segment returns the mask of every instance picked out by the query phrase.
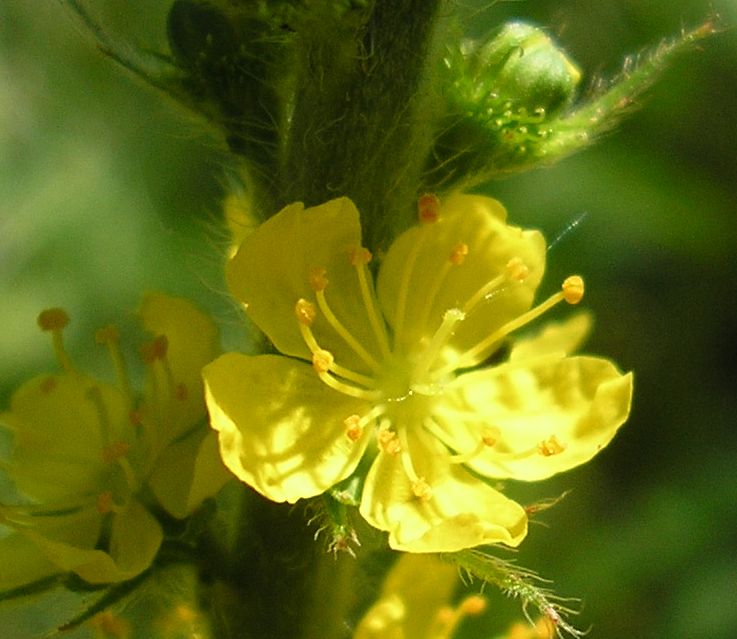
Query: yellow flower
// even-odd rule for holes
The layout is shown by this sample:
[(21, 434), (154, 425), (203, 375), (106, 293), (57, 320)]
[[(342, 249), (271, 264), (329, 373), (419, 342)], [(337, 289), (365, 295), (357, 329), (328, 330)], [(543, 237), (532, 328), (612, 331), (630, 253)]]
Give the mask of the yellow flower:
[(107, 583), (131, 578), (149, 567), (162, 541), (162, 528), (139, 497), (147, 487), (163, 508), (176, 517), (184, 517), (221, 486), (228, 475), (218, 460), (216, 442), (201, 425), (205, 412), (200, 369), (218, 353), (215, 327), (209, 319), (184, 300), (153, 294), (145, 298), (140, 314), (143, 327), (156, 336), (141, 349), (147, 372), (146, 387), (139, 402), (134, 396), (119, 347), (117, 330), (111, 326), (97, 331), (97, 341), (109, 348), (117, 373), (117, 385), (100, 381), (76, 370), (62, 345), (62, 330), (69, 320), (62, 309), (47, 310), (38, 317), (41, 327), (51, 333), (63, 373), (39, 376), (24, 383), (12, 396), (10, 409), (0, 415), (0, 431), (12, 438), (12, 450), (0, 464), (0, 470), (11, 481), (14, 496), (0, 505), (0, 554), (4, 568), (0, 573), (0, 589), (13, 588), (59, 572), (73, 572), (91, 583)]
[(488, 543), (519, 544), (527, 532), (525, 509), (491, 486), (499, 479), (538, 480), (586, 462), (608, 443), (629, 413), (632, 379), (605, 359), (567, 356), (585, 334), (588, 323), (582, 315), (515, 346), (506, 362), (484, 365), (504, 344), (508, 335), (564, 299), (575, 304), (583, 295), (583, 282), (577, 275), (566, 280), (563, 289), (535, 308), (530, 308), (544, 269), (546, 246), (540, 233), (508, 226), (504, 207), (490, 198), (455, 194), (441, 204), (434, 195), (419, 200), (420, 224), (396, 238), (379, 266), (375, 287), (369, 266), (371, 254), (362, 247), (359, 214), (351, 201), (343, 197), (306, 210), (301, 203), (289, 205), (250, 235), (227, 265), (228, 286), (282, 355), (225, 354), (204, 369), (207, 403), (224, 462), (235, 475), (271, 500), (292, 502), (319, 494), (354, 473), (364, 455), (371, 461), (360, 502), (360, 514), (375, 527), (388, 532), (391, 547), (414, 552), (448, 552)]
[(448, 605), (458, 584), (458, 569), (453, 565), (443, 561), (432, 555), (403, 554), (396, 562), (386, 577), (378, 600), (365, 614), (359, 622), (353, 634), (353, 639), (450, 639), (462, 620), (466, 617), (481, 614), (486, 608), (486, 600), (477, 594), (465, 598), (455, 607)]

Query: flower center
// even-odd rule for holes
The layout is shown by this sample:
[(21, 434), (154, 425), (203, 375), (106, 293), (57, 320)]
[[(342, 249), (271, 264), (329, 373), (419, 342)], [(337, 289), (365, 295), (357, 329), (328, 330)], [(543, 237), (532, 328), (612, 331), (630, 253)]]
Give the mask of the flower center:
[[(469, 420), (478, 424), (478, 448), (467, 452), (453, 451), (447, 436), (434, 418), (441, 406), (440, 400), (460, 369), (477, 365), (492, 354), (507, 335), (535, 319), (560, 302), (578, 303), (583, 295), (583, 280), (578, 276), (567, 277), (560, 291), (539, 305), (494, 330), (463, 352), (450, 347), (455, 331), (466, 318), (484, 303), (491, 303), (498, 294), (525, 281), (530, 271), (520, 258), (512, 258), (501, 273), (485, 283), (461, 305), (446, 310), (435, 332), (412, 343), (407, 336), (421, 334), (428, 322), (432, 306), (450, 271), (463, 264), (469, 252), (469, 245), (462, 241), (453, 246), (442, 266), (429, 280), (423, 274), (423, 298), (419, 308), (408, 308), (409, 293), (417, 276), (415, 263), (432, 234), (432, 226), (438, 219), (439, 203), (435, 196), (423, 195), (418, 205), (422, 229), (405, 262), (400, 280), (391, 333), (381, 312), (367, 266), (372, 254), (363, 247), (357, 247), (349, 252), (366, 318), (377, 347), (372, 349), (351, 333), (332, 309), (326, 293), (329, 289), (329, 274), (323, 267), (312, 270), (310, 281), (316, 304), (303, 298), (296, 301), (295, 314), (302, 336), (312, 355), (313, 368), (324, 383), (342, 394), (366, 401), (370, 407), (363, 416), (351, 415), (345, 419), (346, 437), (357, 443), (373, 431), (379, 451), (389, 455), (399, 455), (418, 499), (429, 499), (432, 488), (415, 472), (409, 449), (409, 433), (439, 441), (452, 463), (464, 463), (486, 446), (494, 446), (500, 435), (477, 419)], [(336, 362), (333, 353), (321, 346), (312, 329), (319, 312), (328, 326), (366, 366), (371, 373), (359, 373)], [(562, 451), (562, 445), (552, 437), (538, 447), (541, 454), (548, 456)]]

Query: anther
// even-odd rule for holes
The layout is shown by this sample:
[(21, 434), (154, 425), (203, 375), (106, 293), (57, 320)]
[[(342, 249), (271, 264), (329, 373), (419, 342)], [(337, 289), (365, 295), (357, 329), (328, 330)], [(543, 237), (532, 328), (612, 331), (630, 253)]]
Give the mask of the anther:
[(107, 514), (113, 510), (113, 496), (111, 491), (104, 491), (98, 496), (96, 506), (97, 511), (101, 514)]
[(381, 451), (391, 456), (397, 456), (402, 450), (401, 444), (396, 433), (392, 431), (386, 426), (382, 426), (379, 430), (377, 436), (377, 444)]
[(412, 482), (412, 490), (414, 495), (419, 499), (424, 502), (429, 501), (432, 496), (432, 489), (428, 483), (423, 477), (419, 477), (416, 481)]
[(577, 275), (567, 277), (562, 286), (563, 296), (566, 302), (573, 305), (578, 304), (584, 296), (584, 282), (582, 278)]
[(354, 414), (345, 418), (344, 423), (346, 430), (346, 436), (353, 442), (357, 441), (363, 436), (363, 428), (360, 422), (360, 415)]
[(38, 316), (37, 321), (40, 328), (44, 331), (57, 331), (62, 329), (68, 325), (70, 320), (68, 315), (62, 308), (52, 308), (42, 311)]
[(510, 281), (522, 282), (529, 276), (529, 269), (520, 257), (514, 257), (508, 261), (505, 268), (507, 277)]
[(326, 268), (318, 267), (312, 269), (309, 276), (309, 282), (312, 290), (316, 292), (325, 290), (329, 283), (329, 281), (326, 276)]
[(365, 265), (369, 263), (372, 259), (372, 255), (370, 251), (364, 247), (359, 246), (351, 250), (349, 254), (350, 261), (353, 266)]
[(151, 340), (140, 345), (141, 356), (144, 362), (149, 364), (159, 360), (163, 360), (166, 356), (168, 349), (168, 338), (164, 335), (160, 335)]
[(308, 301), (302, 298), (300, 298), (295, 305), (295, 315), (299, 323), (305, 326), (311, 326), (315, 319), (317, 314), (317, 311), (315, 305)]
[(484, 428), (482, 432), (482, 436), (481, 438), (484, 445), (488, 447), (492, 447), (496, 445), (498, 438), (497, 434), (492, 430), (488, 428)]
[(186, 401), (189, 396), (189, 392), (187, 386), (183, 383), (177, 383), (174, 389), (174, 396), (177, 400), (182, 401)]
[(319, 374), (322, 373), (327, 373), (331, 368), (334, 362), (334, 358), (331, 352), (321, 349), (313, 353), (312, 361), (314, 370)]
[(459, 608), (465, 615), (476, 616), (484, 612), (487, 606), (487, 602), (485, 598), (479, 595), (471, 595), (462, 601)]
[(130, 447), (128, 443), (121, 441), (117, 441), (103, 449), (102, 454), (102, 458), (105, 463), (110, 463), (124, 457), (129, 451)]
[(417, 204), (419, 221), (424, 224), (433, 223), (439, 219), (440, 215), (440, 200), (435, 194), (427, 193), (419, 197)]
[(116, 326), (112, 325), (108, 325), (108, 326), (98, 329), (95, 334), (95, 339), (98, 344), (113, 344), (118, 343), (120, 335)]
[(49, 376), (42, 380), (40, 384), (39, 389), (43, 394), (49, 394), (56, 388), (57, 384), (57, 380), (53, 377)]
[(553, 456), (561, 453), (566, 449), (565, 445), (558, 441), (558, 440), (554, 434), (546, 440), (539, 442), (537, 447), (538, 451), (542, 456), (547, 457)]
[(449, 261), (455, 265), (460, 265), (464, 262), (467, 255), (468, 255), (469, 249), (468, 245), (460, 241), (452, 250), (449, 257)]

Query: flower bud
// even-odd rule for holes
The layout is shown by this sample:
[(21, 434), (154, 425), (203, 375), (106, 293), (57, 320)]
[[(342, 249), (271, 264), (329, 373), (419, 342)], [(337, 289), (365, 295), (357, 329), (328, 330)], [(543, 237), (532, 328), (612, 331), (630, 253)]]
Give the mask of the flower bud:
[(470, 60), (471, 70), (494, 97), (504, 101), (509, 101), (514, 109), (524, 108), (530, 113), (543, 111), (549, 116), (570, 103), (582, 75), (578, 68), (542, 29), (522, 22), (513, 22), (505, 25), (496, 37), (484, 44), (471, 45), (473, 49)]

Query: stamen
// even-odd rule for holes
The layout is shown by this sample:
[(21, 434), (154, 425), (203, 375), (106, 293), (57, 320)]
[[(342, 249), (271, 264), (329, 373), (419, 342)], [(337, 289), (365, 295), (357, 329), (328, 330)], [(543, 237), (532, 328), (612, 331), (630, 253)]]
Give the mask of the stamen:
[(373, 370), (377, 372), (380, 368), (378, 363), (370, 354), (343, 325), (334, 314), (327, 301), (325, 294), (323, 290), (318, 290), (316, 293), (316, 298), (321, 311), (328, 323), (354, 352)]
[(421, 330), (425, 329), (432, 304), (436, 297), (448, 273), (452, 267), (461, 265), (464, 261), (469, 251), (467, 243), (459, 242), (452, 250), (440, 270), (436, 272), (431, 285), (426, 292), (421, 309), (417, 313), (415, 320), (413, 324)]
[(38, 325), (43, 331), (52, 333), (52, 341), (54, 352), (58, 362), (65, 371), (70, 372), (74, 371), (74, 368), (69, 357), (64, 348), (62, 334), (63, 330), (69, 323), (69, 317), (63, 309), (59, 308), (44, 309), (37, 318)]
[(556, 293), (540, 304), (502, 326), (459, 357), (457, 361), (435, 372), (437, 376), (445, 375), (458, 368), (472, 366), (481, 362), (493, 351), (499, 341), (512, 332), (532, 321), (549, 310), (554, 306), (564, 300), (571, 304), (577, 303), (582, 299), (584, 286), (582, 278), (578, 276), (571, 276), (565, 280), (560, 291)]
[(337, 379), (329, 373), (335, 367), (333, 354), (326, 350), (318, 348), (313, 354), (313, 368), (324, 383), (335, 390), (349, 396), (370, 401), (376, 401), (380, 396), (379, 391), (358, 388)]
[(370, 377), (355, 372), (335, 363), (332, 353), (320, 347), (307, 322), (313, 322), (316, 312), (314, 305), (301, 298), (296, 305), (295, 310), (300, 331), (305, 342), (313, 355), (313, 366), (317, 366), (316, 371), (321, 372), (331, 371), (344, 378), (369, 387), (374, 386), (374, 380)]
[(370, 280), (367, 274), (367, 265), (372, 258), (371, 254), (365, 247), (359, 247), (351, 251), (350, 257), (352, 265), (355, 267), (357, 274), (363, 302), (367, 312), (369, 320), (383, 356), (387, 359), (390, 355), (388, 337), (383, 319), (376, 307), (376, 294), (369, 282)]
[(109, 463), (116, 461), (120, 458), (126, 456), (130, 449), (129, 444), (123, 441), (118, 441), (102, 449), (102, 458), (105, 463)]
[(374, 407), (362, 417), (356, 414), (348, 416), (344, 421), (346, 428), (346, 436), (353, 441), (357, 441), (361, 439), (366, 431), (366, 426), (374, 421), (385, 412), (386, 406), (381, 404)]
[(547, 439), (540, 442), (537, 447), (538, 451), (542, 456), (547, 457), (553, 456), (562, 453), (566, 448), (565, 444), (560, 443), (554, 434)]
[(419, 477), (416, 481), (412, 483), (412, 490), (415, 496), (424, 502), (428, 501), (431, 499), (433, 492), (431, 487), (423, 477)]
[(100, 389), (95, 385), (86, 390), (86, 397), (93, 405), (96, 411), (98, 419), (98, 424), (104, 448), (111, 445), (111, 425), (107, 407), (104, 403)]
[(150, 366), (150, 371), (152, 379), (152, 384), (156, 387), (156, 375), (153, 367), (154, 367), (157, 361), (163, 370), (166, 381), (168, 387), (169, 397), (178, 399), (181, 392), (173, 374), (168, 357), (168, 338), (164, 335), (158, 335), (152, 340), (141, 345), (140, 350), (144, 362)]
[(400, 446), (399, 454), (405, 473), (411, 484), (413, 494), (422, 501), (428, 501), (432, 496), (432, 488), (424, 477), (418, 475), (414, 467), (409, 450), (410, 450), (408, 441), (406, 428), (399, 428), (397, 434)]
[(421, 380), (425, 378), (431, 366), (438, 356), (441, 350), (447, 343), (449, 339), (452, 335), (456, 325), (465, 318), (465, 313), (458, 309), (449, 309), (444, 313), (441, 325), (435, 333), (427, 346), (424, 350), (415, 367), (413, 373), (414, 377)]
[[(489, 432), (483, 434), (475, 447), (471, 450), (465, 453), (457, 452), (450, 454), (446, 457), (447, 461), (454, 464), (463, 464), (468, 462), (483, 452), (486, 447), (493, 446), (497, 440), (496, 438), (490, 439), (491, 428), (485, 430)], [(447, 435), (432, 418), (428, 418), (423, 421), (423, 426), (427, 432), (433, 436), (449, 450), (454, 452), (455, 448), (451, 444), (451, 442)], [(492, 441), (491, 445), (486, 442)]]
[(520, 258), (514, 257), (507, 262), (503, 273), (488, 282), (478, 290), (474, 294), (466, 303), (463, 308), (464, 312), (469, 313), (483, 300), (487, 300), (493, 296), (501, 292), (504, 285), (509, 282), (523, 282), (529, 274), (529, 269)]
[(471, 595), (467, 597), (455, 608), (448, 606), (442, 607), (436, 614), (430, 636), (436, 639), (450, 639), (454, 634), (459, 625), (464, 618), (468, 616), (477, 616), (481, 614), (486, 610), (487, 604), (485, 598), (480, 595)]
[(421, 195), (418, 199), (417, 206), (418, 218), (421, 224), (428, 224), (436, 222), (440, 216), (441, 203), (439, 198), (435, 194), (429, 193)]
[(126, 398), (128, 406), (133, 406), (133, 395), (126, 367), (119, 344), (119, 330), (113, 325), (109, 325), (96, 331), (95, 338), (97, 343), (106, 345), (114, 366), (119, 387)]
[(396, 432), (390, 430), (390, 425), (388, 421), (384, 421), (379, 428), (377, 435), (377, 444), (380, 450), (384, 453), (391, 456), (396, 456), (402, 452), (402, 446)]

